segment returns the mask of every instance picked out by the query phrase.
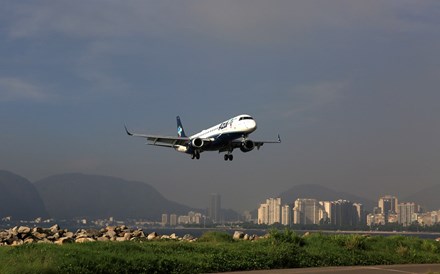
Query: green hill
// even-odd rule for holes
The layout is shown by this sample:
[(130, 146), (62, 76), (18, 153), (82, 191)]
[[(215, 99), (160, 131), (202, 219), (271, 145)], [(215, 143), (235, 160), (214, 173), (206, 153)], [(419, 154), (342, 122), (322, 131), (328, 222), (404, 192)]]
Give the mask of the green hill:
[(129, 181), (122, 179), (108, 176), (88, 175), (73, 173), (52, 176), (36, 182), (35, 185), (42, 198), (51, 217), (58, 219), (87, 218), (95, 219), (102, 218), (114, 217), (118, 219), (126, 219), (128, 218), (137, 219), (160, 220), (162, 213), (168, 213), (185, 214), (192, 209), (188, 207), (165, 199), (156, 189), (145, 183), (133, 181)]
[(11, 216), (15, 220), (31, 220), (40, 217), (47, 218), (48, 214), (40, 197), (34, 185), (25, 178), (8, 171), (0, 170), (0, 218)]

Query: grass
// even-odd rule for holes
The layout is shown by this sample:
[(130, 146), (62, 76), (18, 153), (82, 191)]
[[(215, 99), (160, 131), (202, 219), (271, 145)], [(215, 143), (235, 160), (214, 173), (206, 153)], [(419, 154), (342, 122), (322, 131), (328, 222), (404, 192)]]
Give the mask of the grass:
[(369, 237), (358, 235), (325, 235), (314, 233), (305, 237), (301, 237), (287, 230), (283, 232), (273, 230), (269, 238), (256, 241), (233, 241), (229, 234), (214, 232), (207, 233), (194, 243), (170, 241), (128, 242), (97, 242), (81, 244), (68, 244), (61, 246), (49, 244), (34, 244), (15, 247), (0, 247), (0, 273), (198, 273), (266, 269), (323, 266), (374, 265), (414, 263), (440, 263), (440, 243), (430, 240), (423, 240), (418, 238), (398, 236), (385, 237), (377, 236)]

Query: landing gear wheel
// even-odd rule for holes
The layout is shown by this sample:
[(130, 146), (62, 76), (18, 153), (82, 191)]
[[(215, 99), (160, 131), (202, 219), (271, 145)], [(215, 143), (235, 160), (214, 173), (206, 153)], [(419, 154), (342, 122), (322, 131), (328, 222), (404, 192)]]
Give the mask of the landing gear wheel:
[(197, 156), (195, 154), (192, 154), (191, 159), (193, 159)]
[(200, 158), (200, 153), (198, 152), (196, 152), (195, 156), (198, 161)]
[(233, 159), (233, 155), (231, 154), (225, 154), (224, 156), (224, 160), (227, 161), (229, 160), (230, 161), (234, 160)]

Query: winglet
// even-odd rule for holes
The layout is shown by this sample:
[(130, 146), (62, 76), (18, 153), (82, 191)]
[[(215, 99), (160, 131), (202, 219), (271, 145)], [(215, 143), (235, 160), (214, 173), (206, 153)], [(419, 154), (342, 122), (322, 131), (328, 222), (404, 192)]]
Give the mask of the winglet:
[(124, 125), (125, 130), (127, 134), (127, 135), (132, 136), (133, 136), (133, 133), (129, 132), (125, 124)]

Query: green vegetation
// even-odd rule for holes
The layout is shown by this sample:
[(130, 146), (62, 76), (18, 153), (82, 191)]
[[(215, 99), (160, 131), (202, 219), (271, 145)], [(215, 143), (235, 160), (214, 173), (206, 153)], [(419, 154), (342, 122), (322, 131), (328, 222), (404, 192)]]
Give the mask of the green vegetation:
[(425, 240), (413, 237), (395, 236), (386, 237), (378, 236), (346, 235), (324, 235), (316, 232), (306, 236), (300, 236), (289, 230), (281, 231), (273, 230), (268, 238), (255, 241), (233, 241), (229, 234), (216, 232), (209, 232), (202, 236), (197, 242), (157, 241), (135, 242), (99, 242), (80, 244), (66, 244), (61, 246), (50, 244), (33, 244), (14, 247), (0, 247), (0, 273), (197, 273), (297, 267), (394, 264), (415, 263), (440, 263), (440, 243), (432, 240)]

